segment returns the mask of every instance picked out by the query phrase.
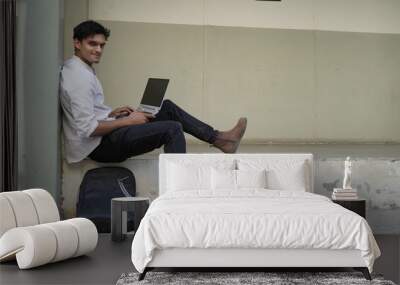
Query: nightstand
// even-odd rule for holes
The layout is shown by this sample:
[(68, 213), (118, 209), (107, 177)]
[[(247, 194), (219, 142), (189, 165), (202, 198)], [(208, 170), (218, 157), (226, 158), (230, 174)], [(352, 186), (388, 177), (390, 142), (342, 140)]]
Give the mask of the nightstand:
[(150, 199), (146, 197), (122, 197), (120, 198), (113, 198), (111, 201), (111, 237), (113, 241), (122, 241), (126, 238), (127, 230), (127, 212), (133, 212), (134, 216), (134, 231), (136, 232), (141, 220), (144, 216), (148, 208), (150, 203)]
[(357, 199), (355, 200), (332, 200), (333, 202), (338, 204), (347, 209), (352, 211), (356, 213), (364, 218), (366, 218), (366, 200), (364, 199)]

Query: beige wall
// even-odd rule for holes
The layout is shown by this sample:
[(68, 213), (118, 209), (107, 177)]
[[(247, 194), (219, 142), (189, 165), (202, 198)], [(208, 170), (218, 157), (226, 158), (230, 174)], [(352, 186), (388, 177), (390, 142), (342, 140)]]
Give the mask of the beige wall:
[(101, 63), (95, 67), (104, 89), (107, 103), (114, 107), (127, 104), (137, 105), (142, 95), (147, 78), (151, 76), (166, 77), (171, 79), (167, 92), (167, 96), (192, 113), (219, 129), (230, 128), (238, 116), (246, 116), (250, 119), (245, 141), (253, 142), (400, 142), (400, 80), (400, 17), (394, 17), (400, 9), (400, 1), (385, 0), (351, 1), (306, 1), (260, 2), (247, 0), (219, 1), (195, 0), (188, 1), (176, 0), (167, 1), (121, 0), (116, 1), (96, 0), (80, 1), (68, 0), (66, 4), (66, 55), (71, 55), (70, 29), (86, 17), (98, 20), (111, 29), (111, 36)]
[(250, 0), (149, 0), (89, 0), (89, 17), (109, 21), (140, 22), (198, 25), (232, 26), (245, 27), (292, 29), (338, 31), (384, 33), (400, 33), (400, 28), (400, 1), (395, 0), (286, 0), (279, 2), (265, 2)]
[(73, 43), (72, 39), (73, 35), (73, 28), (79, 23), (88, 19), (88, 0), (64, 0), (64, 58), (67, 58), (73, 55)]
[[(88, 17), (98, 20), (113, 29), (103, 60), (97, 70), (104, 87), (107, 103), (115, 107), (131, 101), (133, 105), (138, 103), (147, 77), (154, 74), (171, 78), (167, 96), (198, 116), (220, 128), (230, 127), (237, 116), (247, 114), (250, 118), (246, 144), (242, 144), (238, 151), (242, 153), (306, 152), (315, 154), (315, 192), (330, 197), (329, 189), (340, 184), (343, 172), (342, 161), (348, 155), (355, 159), (354, 180), (360, 196), (368, 200), (367, 219), (375, 233), (399, 234), (400, 192), (400, 144), (368, 144), (374, 141), (400, 141), (400, 88), (399, 84), (400, 64), (400, 34), (399, 0), (285, 0), (271, 3), (246, 0), (65, 0), (65, 32), (66, 57), (72, 54), (71, 33), (72, 27)], [(155, 198), (158, 194), (158, 151), (125, 161), (119, 165), (129, 168), (136, 174), (137, 195)], [(66, 217), (73, 217), (80, 183), (86, 170), (104, 165), (86, 159), (82, 163), (67, 165), (64, 161), (62, 185)], [(383, 255), (376, 264), (377, 271), (396, 281), (399, 256), (383, 248)], [(205, 145), (189, 144), (188, 152), (217, 152)]]

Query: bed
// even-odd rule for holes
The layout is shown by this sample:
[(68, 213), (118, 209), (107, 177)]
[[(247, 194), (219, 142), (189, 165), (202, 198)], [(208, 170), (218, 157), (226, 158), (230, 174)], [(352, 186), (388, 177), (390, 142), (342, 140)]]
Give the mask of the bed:
[(154, 200), (139, 226), (132, 244), (132, 262), (140, 274), (139, 279), (143, 279), (147, 271), (154, 268), (189, 267), (233, 267), (238, 269), (260, 267), (351, 267), (362, 271), (366, 278), (370, 280), (374, 261), (381, 254), (366, 219), (332, 202), (329, 198), (313, 193), (314, 170), (312, 154), (161, 154), (159, 161), (159, 186), (160, 196)]

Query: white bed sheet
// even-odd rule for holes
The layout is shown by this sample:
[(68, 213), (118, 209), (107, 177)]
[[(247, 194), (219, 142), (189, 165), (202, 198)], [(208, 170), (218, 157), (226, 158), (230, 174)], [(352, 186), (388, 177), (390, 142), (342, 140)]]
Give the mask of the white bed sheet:
[(178, 248), (268, 248), (279, 249), (283, 248), (296, 249), (358, 249), (367, 266), (372, 273), (373, 261), (379, 256), (380, 252), (368, 223), (360, 216), (334, 203), (329, 199), (320, 195), (305, 192), (256, 189), (243, 189), (239, 191), (231, 191), (227, 190), (216, 193), (208, 193), (196, 191), (172, 192), (164, 194), (154, 201), (142, 220), (133, 240), (132, 249), (132, 261), (136, 269), (141, 273), (152, 258), (155, 249)]

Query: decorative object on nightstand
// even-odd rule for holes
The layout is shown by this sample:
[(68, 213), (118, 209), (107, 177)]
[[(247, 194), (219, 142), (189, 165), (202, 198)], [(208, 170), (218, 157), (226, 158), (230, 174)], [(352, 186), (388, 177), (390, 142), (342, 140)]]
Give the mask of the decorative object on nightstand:
[(348, 189), (334, 188), (332, 195), (332, 199), (335, 200), (356, 200), (360, 197), (358, 197), (357, 189)]
[(343, 188), (334, 188), (332, 195), (332, 199), (335, 200), (357, 200), (358, 196), (357, 189), (353, 189), (351, 185), (352, 171), (352, 163), (350, 159), (350, 157), (347, 157), (344, 163), (344, 171)]
[(347, 190), (351, 190), (352, 188), (351, 184), (352, 172), (352, 163), (350, 159), (350, 157), (347, 157), (344, 164), (344, 174), (343, 185), (343, 189)]
[(347, 209), (356, 213), (364, 218), (366, 218), (366, 200), (364, 199), (343, 200), (339, 199), (333, 199), (332, 201), (337, 204), (338, 204)]
[(113, 198), (111, 201), (111, 237), (113, 241), (122, 241), (126, 238), (127, 228), (127, 212), (133, 212), (134, 218), (134, 229), (135, 233), (139, 225), (141, 220), (144, 216), (148, 208), (150, 203), (150, 199), (146, 197), (123, 197), (119, 198)]

